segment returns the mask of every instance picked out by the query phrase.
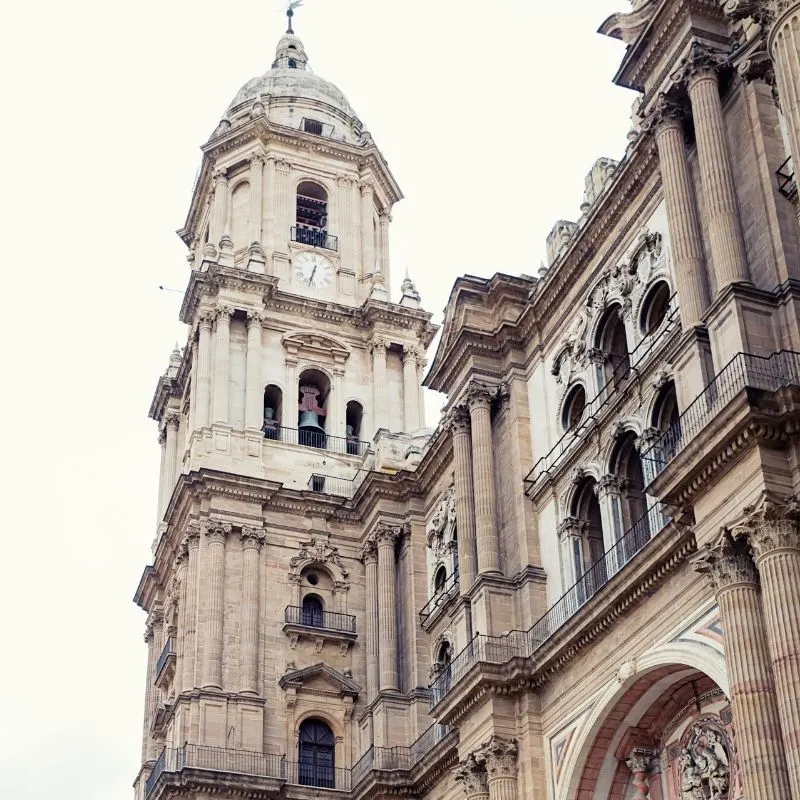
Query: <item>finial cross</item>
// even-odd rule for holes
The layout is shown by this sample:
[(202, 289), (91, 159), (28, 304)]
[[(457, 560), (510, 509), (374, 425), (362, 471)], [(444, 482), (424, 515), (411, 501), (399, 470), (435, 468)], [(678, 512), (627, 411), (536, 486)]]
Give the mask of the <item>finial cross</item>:
[(289, 0), (286, 11), (287, 19), (288, 24), (286, 34), (294, 34), (292, 26), (292, 19), (294, 15), (294, 9), (303, 5), (303, 0)]

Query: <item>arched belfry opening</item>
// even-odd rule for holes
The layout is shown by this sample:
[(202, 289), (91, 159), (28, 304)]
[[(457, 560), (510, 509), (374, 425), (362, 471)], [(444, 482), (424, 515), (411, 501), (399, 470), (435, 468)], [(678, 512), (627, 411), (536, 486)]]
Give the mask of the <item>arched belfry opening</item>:
[(296, 202), (296, 223), (294, 240), (300, 243), (323, 247), (327, 236), (328, 220), (328, 194), (324, 187), (314, 181), (302, 181), (297, 185)]
[(616, 388), (624, 381), (630, 370), (630, 360), (627, 334), (622, 316), (622, 307), (615, 303), (608, 307), (603, 314), (598, 325), (594, 344), (595, 348), (601, 352), (603, 359), (601, 379), (601, 385), (609, 384)]
[(362, 431), (363, 415), (363, 407), (358, 401), (352, 400), (347, 403), (346, 410), (346, 425), (347, 453), (351, 455), (360, 455), (359, 448)]
[(335, 737), (329, 726), (319, 719), (312, 718), (304, 721), (300, 724), (298, 745), (299, 783), (303, 785), (324, 788), (335, 788)]
[(326, 422), (328, 412), (327, 405), (330, 393), (330, 381), (326, 374), (316, 369), (307, 369), (301, 373), (298, 385), (298, 442), (303, 445), (321, 448), (325, 448), (327, 443)]
[(282, 391), (278, 386), (271, 384), (265, 387), (263, 405), (263, 430), (265, 438), (276, 440), (281, 439), (282, 413)]

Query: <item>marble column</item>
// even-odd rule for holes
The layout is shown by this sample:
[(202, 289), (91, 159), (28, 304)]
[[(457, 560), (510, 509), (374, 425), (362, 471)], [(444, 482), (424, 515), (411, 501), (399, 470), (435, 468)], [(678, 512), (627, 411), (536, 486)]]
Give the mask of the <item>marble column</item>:
[(185, 578), (185, 588), (183, 597), (184, 607), (183, 615), (185, 628), (182, 639), (183, 643), (182, 656), (182, 676), (181, 681), (182, 691), (189, 691), (197, 685), (196, 676), (196, 646), (198, 606), (198, 564), (200, 537), (200, 529), (196, 526), (189, 526), (185, 539), (187, 554), (187, 564)]
[(457, 543), (458, 549), (460, 593), (463, 594), (471, 588), (477, 576), (477, 551), (472, 460), (472, 449), (469, 412), (464, 406), (457, 406), (451, 409), (446, 425), (452, 436), (456, 514), (458, 528)]
[(374, 534), (377, 547), (378, 568), (379, 662), (380, 677), (379, 682), (380, 691), (399, 690), (398, 657), (397, 645), (398, 635), (395, 545), (401, 537), (404, 527), (378, 523)]
[(481, 747), (477, 755), (478, 761), (483, 760), (485, 765), (488, 778), (488, 784), (489, 800), (516, 800), (517, 794), (517, 745), (515, 740), (505, 740), (499, 737), (493, 736), (489, 742)]
[(795, 176), (800, 175), (800, 0), (783, 0), (779, 3), (780, 9), (771, 25), (768, 40), (768, 48), (772, 61), (776, 86), (781, 106), (781, 111), (785, 120), (794, 167)]
[(718, 71), (722, 60), (696, 41), (677, 74), (677, 78), (686, 82), (691, 103), (704, 201), (704, 223), (707, 227), (718, 293), (729, 284), (750, 279), (734, 182), (719, 91)]
[(383, 428), (389, 429), (388, 408), (388, 390), (386, 368), (386, 353), (390, 343), (376, 336), (371, 343), (373, 366), (373, 402), (374, 406), (373, 417), (375, 430)]
[(228, 209), (228, 180), (225, 170), (216, 170), (213, 176), (214, 193), (212, 223), (209, 239), (214, 246), (218, 245), (222, 237), (226, 232), (227, 217)]
[(166, 438), (164, 468), (162, 476), (163, 486), (163, 494), (162, 519), (167, 509), (176, 483), (178, 456), (178, 434), (180, 422), (179, 412), (169, 411), (164, 415)]
[(242, 559), (242, 585), (240, 648), (240, 691), (244, 693), (258, 694), (258, 640), (260, 619), (259, 598), (260, 574), (260, 550), (265, 538), (265, 533), (262, 529), (243, 527), (241, 531)]
[(260, 312), (249, 311), (247, 315), (246, 383), (245, 388), (245, 428), (260, 433), (263, 423), (264, 388), (262, 384), (262, 349), (261, 344), (263, 316)]
[(792, 797), (800, 798), (800, 594), (800, 531), (796, 515), (799, 507), (793, 498), (788, 512), (770, 502), (752, 513), (745, 524), (734, 529), (733, 536), (748, 541), (760, 576), (763, 609), (766, 626), (766, 636), (773, 672)]
[(483, 760), (479, 762), (475, 755), (471, 753), (453, 770), (454, 781), (461, 784), (466, 800), (489, 800), (488, 776)]
[(361, 198), (361, 254), (362, 276), (368, 275), (375, 272), (375, 239), (374, 216), (374, 184), (368, 179), (361, 182), (360, 186)]
[(625, 762), (633, 776), (633, 786), (636, 793), (632, 800), (648, 800), (650, 787), (647, 775), (652, 759), (652, 754), (647, 752), (635, 750)]
[(155, 690), (154, 683), (156, 662), (159, 654), (155, 652), (154, 635), (154, 624), (149, 620), (145, 629), (144, 640), (148, 648), (147, 660), (145, 698), (141, 755), (142, 761), (151, 760), (151, 738), (150, 729), (155, 709)]
[(378, 693), (380, 680), (379, 665), (379, 622), (378, 557), (376, 544), (373, 537), (369, 537), (365, 542), (360, 556), (365, 566), (366, 612), (366, 628), (365, 632), (367, 679), (367, 702), (370, 703)]
[(675, 270), (682, 326), (686, 330), (701, 323), (703, 313), (709, 304), (707, 281), (699, 222), (694, 191), (687, 161), (682, 110), (662, 94), (658, 98), (647, 122), (648, 129), (653, 130), (658, 150), (667, 213), (672, 259)]
[(214, 423), (228, 424), (229, 419), (229, 377), (230, 355), (230, 321), (233, 310), (226, 306), (219, 306), (216, 314), (214, 381), (214, 408), (213, 419)]
[(707, 575), (714, 588), (724, 631), (724, 644), (737, 749), (745, 796), (750, 800), (772, 800), (791, 797), (774, 682), (770, 665), (755, 566), (743, 545), (733, 543), (726, 534), (713, 544), (709, 544), (693, 559), (695, 569)]
[(473, 381), (468, 388), (467, 397), (471, 421), (472, 453), (476, 527), (477, 537), (477, 565), (479, 574), (500, 572), (499, 536), (497, 527), (491, 413), (492, 392), (487, 386)]
[(205, 579), (202, 583), (206, 593), (201, 595), (205, 605), (203, 617), (205, 621), (203, 672), (202, 688), (222, 689), (223, 629), (225, 570), (225, 542), (232, 529), (231, 525), (226, 523), (208, 522), (205, 531), (207, 542), (205, 554)]
[[(600, 507), (603, 536), (604, 551), (610, 551), (625, 533), (622, 504), (622, 492), (619, 478), (615, 475), (608, 474), (601, 477), (599, 481), (595, 484), (594, 491)], [(615, 548), (606, 561), (614, 574), (624, 562), (625, 555), (620, 548)]]
[(426, 418), (425, 411), (425, 397), (423, 384), (424, 376), (424, 370), (427, 363), (426, 359), (420, 355), (417, 360), (417, 384), (419, 395), (418, 403), (420, 427), (425, 427)]
[[(264, 157), (261, 153), (255, 153), (250, 156), (250, 241), (247, 245), (260, 244), (262, 233), (262, 215), (263, 189)], [(235, 243), (237, 248), (245, 243)]]
[(214, 317), (211, 312), (205, 311), (198, 314), (198, 354), (197, 371), (194, 389), (196, 396), (196, 414), (195, 421), (196, 429), (201, 429), (209, 426), (210, 422), (211, 387), (211, 331)]
[(409, 433), (420, 429), (419, 414), (419, 388), (417, 382), (417, 368), (418, 350), (414, 345), (403, 345), (403, 390), (404, 412), (404, 432)]

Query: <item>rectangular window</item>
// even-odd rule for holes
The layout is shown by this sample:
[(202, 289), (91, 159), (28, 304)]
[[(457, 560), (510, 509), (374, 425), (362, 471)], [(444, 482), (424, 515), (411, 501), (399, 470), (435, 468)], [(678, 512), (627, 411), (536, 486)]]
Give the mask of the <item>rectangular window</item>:
[(323, 126), (321, 122), (316, 120), (306, 118), (303, 120), (304, 126), (304, 131), (315, 135), (322, 135), (323, 131)]

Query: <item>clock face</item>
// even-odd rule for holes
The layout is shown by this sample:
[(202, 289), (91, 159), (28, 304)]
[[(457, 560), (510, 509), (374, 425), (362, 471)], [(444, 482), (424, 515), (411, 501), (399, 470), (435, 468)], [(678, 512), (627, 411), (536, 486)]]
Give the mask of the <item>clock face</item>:
[(314, 289), (330, 287), (333, 283), (335, 271), (332, 262), (322, 255), (309, 251), (304, 251), (297, 254), (292, 260), (295, 276), (301, 285)]

